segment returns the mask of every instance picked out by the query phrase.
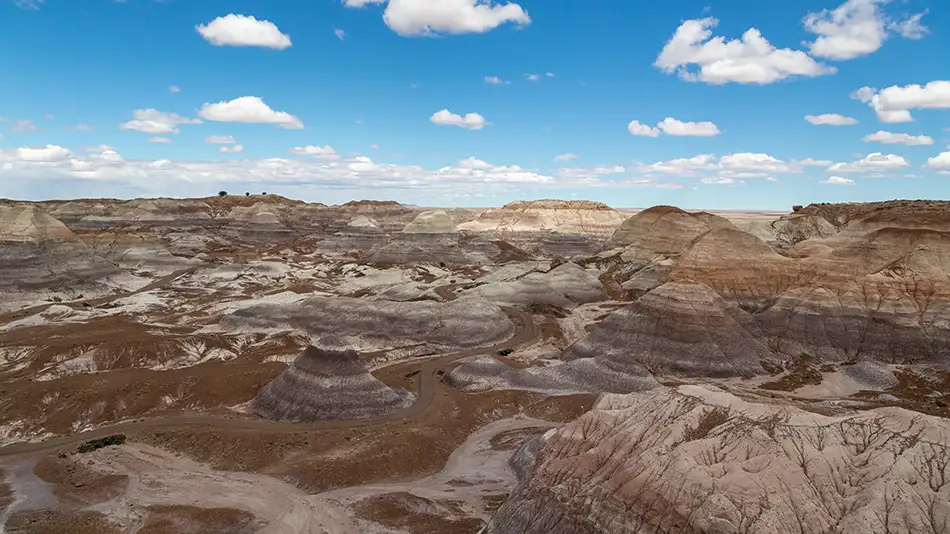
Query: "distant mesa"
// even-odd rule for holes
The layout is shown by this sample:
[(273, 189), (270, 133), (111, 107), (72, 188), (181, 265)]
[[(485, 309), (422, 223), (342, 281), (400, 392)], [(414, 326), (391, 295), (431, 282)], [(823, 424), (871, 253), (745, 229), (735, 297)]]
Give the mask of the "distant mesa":
[(408, 391), (391, 388), (373, 376), (354, 350), (327, 350), (308, 346), (285, 371), (262, 389), (252, 402), (253, 413), (270, 420), (304, 422), (359, 419), (380, 416), (398, 409), (410, 407), (416, 396)]
[(510, 210), (539, 209), (555, 209), (562, 210), (566, 209), (575, 210), (586, 210), (615, 211), (608, 205), (598, 201), (577, 200), (540, 199), (542, 200), (522, 201), (514, 201), (504, 205), (501, 209)]

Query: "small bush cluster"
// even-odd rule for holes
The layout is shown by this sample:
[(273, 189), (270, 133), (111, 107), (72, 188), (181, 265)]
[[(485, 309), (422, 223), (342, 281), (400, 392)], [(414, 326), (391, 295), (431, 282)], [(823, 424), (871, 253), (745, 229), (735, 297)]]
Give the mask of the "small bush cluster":
[(80, 453), (88, 453), (105, 447), (124, 444), (126, 440), (126, 435), (118, 434), (88, 441), (80, 445), (78, 451)]

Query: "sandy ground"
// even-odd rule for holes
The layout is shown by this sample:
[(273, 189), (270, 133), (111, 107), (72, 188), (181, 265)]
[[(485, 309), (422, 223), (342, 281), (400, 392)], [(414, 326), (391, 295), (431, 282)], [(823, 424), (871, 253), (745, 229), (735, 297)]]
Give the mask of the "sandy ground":
[[(492, 499), (503, 499), (515, 484), (515, 477), (507, 463), (514, 449), (524, 436), (554, 426), (548, 422), (524, 416), (517, 416), (491, 423), (479, 429), (452, 453), (441, 472), (417, 480), (360, 486), (311, 495), (287, 483), (267, 475), (215, 470), (204, 464), (142, 444), (131, 444), (99, 450), (78, 458), (86, 467), (106, 474), (127, 476), (125, 491), (110, 500), (82, 508), (80, 512), (93, 512), (103, 514), (125, 531), (143, 526), (149, 514), (147, 506), (179, 506), (244, 510), (266, 523), (260, 534), (350, 534), (395, 532), (387, 528), (358, 518), (354, 509), (367, 498), (398, 493), (407, 493), (435, 503), (451, 503), (455, 514), (482, 521), (489, 519)], [(12, 503), (0, 515), (0, 534), (11, 513), (53, 508), (61, 505), (51, 486), (33, 473), (35, 460), (15, 460), (3, 464), (7, 483), (12, 491)]]

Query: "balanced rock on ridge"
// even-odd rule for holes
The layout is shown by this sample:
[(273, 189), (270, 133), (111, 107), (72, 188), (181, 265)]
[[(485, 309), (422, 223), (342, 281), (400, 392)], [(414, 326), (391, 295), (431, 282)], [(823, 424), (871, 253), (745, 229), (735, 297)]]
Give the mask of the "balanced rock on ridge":
[(390, 388), (371, 374), (367, 366), (354, 350), (322, 350), (309, 345), (285, 371), (262, 389), (252, 402), (252, 411), (262, 417), (272, 420), (307, 422), (356, 419), (379, 416), (392, 411), (410, 406), (416, 397), (408, 391)]
[(524, 477), (484, 530), (485, 534), (625, 534), (666, 532), (689, 533), (809, 534), (948, 532), (950, 523), (950, 421), (895, 408), (878, 409), (847, 416), (827, 417), (790, 407), (749, 403), (722, 391), (701, 386), (681, 386), (677, 389), (659, 388), (640, 394), (602, 396), (591, 412), (527, 445), (514, 456)]

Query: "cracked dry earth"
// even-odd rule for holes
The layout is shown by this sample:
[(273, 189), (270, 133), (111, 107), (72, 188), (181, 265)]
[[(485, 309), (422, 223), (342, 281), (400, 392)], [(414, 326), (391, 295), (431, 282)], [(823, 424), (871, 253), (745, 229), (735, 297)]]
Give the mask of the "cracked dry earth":
[[(631, 213), (590, 201), (520, 201), (495, 209), (432, 209), (368, 200), (327, 207), (269, 195), (196, 199), (83, 200), (34, 203), (0, 201), (0, 533), (182, 534), (325, 533), (439, 534), (444, 533), (950, 533), (950, 203), (924, 201), (810, 205), (789, 214), (688, 212), (666, 205)], [(116, 435), (125, 442), (96, 449), (84, 443)]]

